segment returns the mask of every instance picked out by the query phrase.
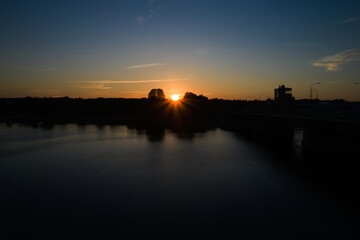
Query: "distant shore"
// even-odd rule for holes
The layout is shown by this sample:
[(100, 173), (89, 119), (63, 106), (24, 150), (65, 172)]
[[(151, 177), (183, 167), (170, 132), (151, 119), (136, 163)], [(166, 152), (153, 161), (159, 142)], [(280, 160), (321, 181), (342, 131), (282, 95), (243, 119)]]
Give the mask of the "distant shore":
[(360, 103), (337, 100), (329, 102), (300, 100), (287, 104), (279, 104), (272, 101), (245, 101), (214, 99), (210, 100), (182, 100), (175, 102), (171, 100), (151, 101), (147, 99), (100, 98), (96, 99), (66, 98), (6, 98), (0, 99), (0, 122), (10, 124), (17, 123), (49, 128), (55, 124), (65, 124), (69, 123), (105, 125), (126, 125), (130, 127), (144, 129), (168, 129), (178, 132), (195, 132), (209, 129), (220, 128), (235, 132), (239, 132), (252, 138), (263, 138), (274, 137), (287, 139), (291, 138), (295, 128), (324, 129), (320, 132), (328, 132), (332, 135), (352, 141), (360, 134)]
[(289, 116), (326, 119), (331, 120), (360, 121), (360, 103), (356, 102), (347, 102), (343, 100), (324, 101), (308, 100), (298, 100), (288, 104), (278, 104), (270, 100), (264, 101), (248, 101), (215, 99), (205, 100), (182, 100), (175, 102), (171, 100), (151, 101), (147, 99), (105, 98), (90, 99), (72, 98), (65, 97), (61, 98), (0, 98), (0, 121), (41, 122), (47, 121), (56, 123), (69, 122), (73, 122), (94, 123), (98, 122), (109, 123), (120, 123), (134, 121), (152, 121), (173, 122), (180, 121), (185, 125), (191, 124), (198, 121), (212, 123), (222, 122), (230, 118), (235, 115), (244, 114), (249, 114)]

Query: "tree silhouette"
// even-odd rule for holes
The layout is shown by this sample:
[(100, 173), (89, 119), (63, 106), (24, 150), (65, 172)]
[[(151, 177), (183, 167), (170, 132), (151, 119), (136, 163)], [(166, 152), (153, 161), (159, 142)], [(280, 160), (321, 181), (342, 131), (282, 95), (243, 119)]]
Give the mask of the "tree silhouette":
[(208, 100), (208, 97), (207, 97), (203, 95), (197, 95), (191, 92), (186, 92), (183, 98), (185, 100)]
[(159, 89), (153, 89), (149, 92), (148, 97), (149, 100), (165, 100), (165, 95), (162, 89), (158, 88)]
[(184, 95), (183, 99), (188, 100), (192, 100), (197, 99), (197, 95), (191, 92), (186, 92)]

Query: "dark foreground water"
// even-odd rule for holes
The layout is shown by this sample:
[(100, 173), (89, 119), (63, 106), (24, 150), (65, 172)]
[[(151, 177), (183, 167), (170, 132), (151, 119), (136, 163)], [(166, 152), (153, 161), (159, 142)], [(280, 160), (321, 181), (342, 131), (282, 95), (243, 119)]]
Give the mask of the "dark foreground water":
[[(57, 125), (49, 127), (9, 125), (0, 124), (0, 174), (2, 239), (36, 239), (44, 237), (48, 239), (87, 239), (91, 238), (106, 239), (187, 239), (277, 239), (281, 237), (289, 239), (359, 239), (359, 215), (351, 207), (338, 200), (331, 194), (301, 177), (295, 172), (279, 163), (267, 150), (233, 133), (217, 129), (198, 133), (179, 134), (168, 131), (154, 131), (129, 129), (125, 126)], [(298, 132), (294, 139), (295, 154), (301, 137)]]

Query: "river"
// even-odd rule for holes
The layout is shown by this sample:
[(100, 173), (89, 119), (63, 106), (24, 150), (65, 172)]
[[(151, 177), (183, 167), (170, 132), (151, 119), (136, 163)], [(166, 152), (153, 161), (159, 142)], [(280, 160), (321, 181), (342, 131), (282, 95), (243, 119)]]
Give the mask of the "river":
[[(278, 156), (262, 146), (235, 133), (218, 129), (209, 129), (204, 131), (179, 133), (164, 129), (159, 131), (112, 125), (38, 125), (0, 124), (0, 172), (2, 233), (3, 239), (38, 238), (86, 239), (90, 238), (109, 239), (146, 239), (152, 237), (156, 239), (247, 239), (277, 239), (281, 237), (292, 239), (359, 239), (359, 214), (341, 201), (278, 160)], [(298, 155), (302, 134), (298, 129), (293, 141), (294, 153)]]

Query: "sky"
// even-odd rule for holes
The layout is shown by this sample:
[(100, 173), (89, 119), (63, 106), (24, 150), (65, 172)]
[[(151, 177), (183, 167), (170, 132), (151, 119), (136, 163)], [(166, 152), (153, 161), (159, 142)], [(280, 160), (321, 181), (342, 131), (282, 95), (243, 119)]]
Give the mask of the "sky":
[(152, 88), (162, 88), (167, 96), (177, 93), (182, 95), (188, 91), (214, 98), (249, 100), (273, 98), (275, 88), (282, 84), (293, 89), (293, 96), (297, 99), (309, 98), (310, 87), (313, 83), (322, 82), (313, 86), (314, 92), (321, 100), (342, 99), (350, 101), (360, 101), (360, 83), (360, 66), (360, 1), (305, 0), (301, 1), (237, 0), (126, 0), (76, 0), (51, 0), (1, 0), (0, 5), (0, 97), (58, 97), (63, 96), (89, 98), (104, 97), (117, 97), (136, 98), (145, 97)]

